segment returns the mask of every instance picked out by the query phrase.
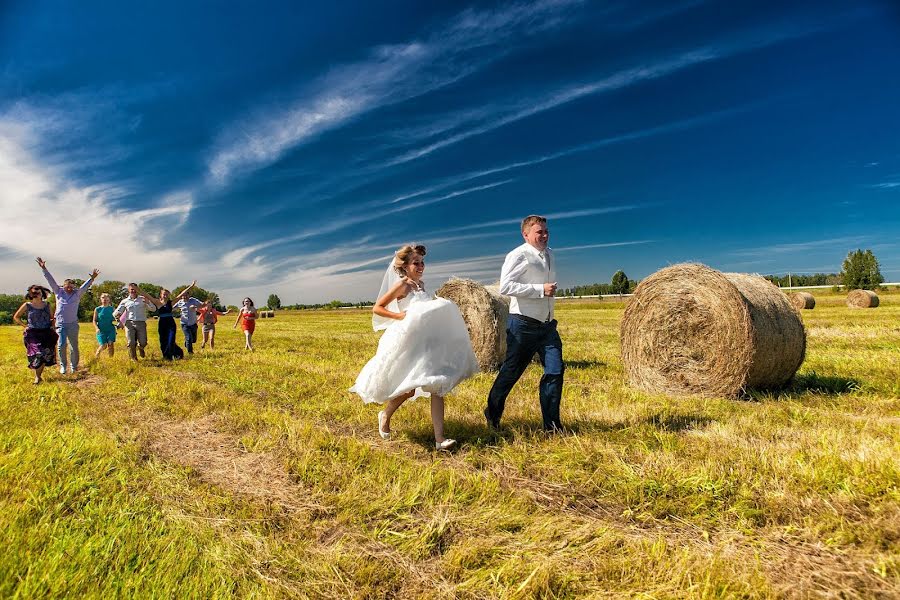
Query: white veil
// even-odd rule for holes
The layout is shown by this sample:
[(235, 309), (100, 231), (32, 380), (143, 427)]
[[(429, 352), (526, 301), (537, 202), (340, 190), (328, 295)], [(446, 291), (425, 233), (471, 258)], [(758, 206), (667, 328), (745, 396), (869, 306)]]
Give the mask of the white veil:
[[(401, 276), (397, 272), (393, 265), (395, 256), (392, 256), (386, 271), (376, 300), (386, 294), (397, 282), (401, 280)], [(377, 331), (387, 329), (387, 327), (396, 321), (392, 319), (380, 316), (373, 312), (372, 321), (373, 330)], [(387, 304), (387, 309), (393, 312), (400, 312), (399, 304), (396, 299)]]

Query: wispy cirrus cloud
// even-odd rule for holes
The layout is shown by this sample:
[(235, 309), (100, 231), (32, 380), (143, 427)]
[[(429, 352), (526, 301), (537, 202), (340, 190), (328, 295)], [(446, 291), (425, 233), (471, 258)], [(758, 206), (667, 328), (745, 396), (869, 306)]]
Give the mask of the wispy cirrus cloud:
[(423, 95), (453, 83), (475, 72), (509, 52), (519, 40), (562, 24), (568, 7), (581, 3), (574, 0), (542, 0), (537, 2), (513, 4), (494, 11), (465, 10), (445, 27), (422, 39), (374, 48), (365, 59), (338, 67), (282, 105), (260, 107), (254, 115), (226, 127), (208, 163), (209, 178), (216, 183), (225, 183), (238, 173), (257, 169), (273, 163), (286, 153), (327, 131), (343, 125), (369, 111)]
[(427, 197), (411, 202), (399, 204), (394, 201), (377, 201), (358, 206), (343, 216), (339, 216), (293, 235), (231, 250), (223, 256), (221, 262), (226, 268), (235, 268), (260, 251), (277, 246), (325, 236), (353, 226), (377, 220), (391, 215), (470, 194), (491, 189), (511, 183), (514, 179), (507, 179), (455, 191), (432, 197)]
[[(650, 204), (643, 204), (641, 205), (623, 205), (555, 212), (543, 215), (551, 224), (555, 221), (582, 217), (595, 216), (633, 210), (650, 206)], [(467, 225), (443, 229), (444, 233), (467, 231), (477, 229), (488, 228), (520, 224), (523, 218), (522, 215), (510, 218), (473, 223)]]
[[(531, 98), (511, 106), (497, 106), (491, 113), (483, 114), (483, 123), (426, 145), (406, 152), (386, 162), (386, 166), (393, 166), (421, 158), (441, 149), (527, 118), (556, 108), (582, 98), (616, 90), (644, 81), (659, 78), (683, 69), (717, 58), (717, 54), (709, 50), (701, 50), (687, 53), (681, 56), (648, 66), (643, 66), (617, 73), (597, 81), (576, 85), (553, 91), (541, 98)], [(463, 118), (468, 119), (470, 115), (466, 114)]]
[(840, 24), (836, 21), (825, 23), (787, 23), (744, 32), (729, 39), (688, 50), (672, 56), (662, 57), (649, 64), (641, 64), (595, 79), (557, 87), (538, 96), (496, 103), (489, 107), (465, 108), (454, 114), (441, 116), (434, 130), (420, 128), (410, 129), (405, 137), (412, 138), (417, 134), (452, 132), (444, 137), (404, 152), (384, 162), (382, 166), (394, 166), (425, 157), (439, 150), (545, 112), (555, 109), (584, 98), (617, 91), (631, 86), (666, 77), (699, 65), (723, 59), (825, 31)]
[(742, 257), (767, 257), (771, 255), (781, 255), (826, 250), (833, 250), (843, 255), (849, 247), (865, 243), (867, 238), (860, 236), (844, 236), (839, 237), (799, 242), (782, 243), (738, 250), (730, 253), (731, 256)]
[(648, 244), (656, 242), (654, 240), (637, 240), (633, 241), (611, 242), (559, 247), (553, 247), (554, 252), (559, 252), (574, 251), (590, 249), (612, 248), (619, 247)]

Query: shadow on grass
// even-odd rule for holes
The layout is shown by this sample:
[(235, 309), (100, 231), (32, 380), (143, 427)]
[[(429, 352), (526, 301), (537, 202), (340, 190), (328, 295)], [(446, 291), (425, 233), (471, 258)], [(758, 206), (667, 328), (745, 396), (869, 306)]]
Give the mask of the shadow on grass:
[[(855, 378), (831, 375), (821, 375), (815, 372), (811, 372), (798, 375), (780, 392), (775, 392), (778, 397), (787, 398), (794, 398), (809, 393), (829, 395), (840, 395), (860, 391), (863, 386), (862, 382)], [(755, 393), (751, 392), (752, 399), (760, 399), (764, 396), (768, 397), (773, 392), (763, 392)]]
[(841, 376), (832, 376), (820, 375), (815, 372), (811, 372), (796, 376), (791, 384), (786, 391), (794, 393), (800, 393), (811, 392), (825, 394), (843, 394), (858, 391), (862, 388), (862, 384), (858, 379)]
[(706, 415), (688, 414), (668, 414), (658, 413), (644, 418), (641, 422), (667, 432), (678, 432), (704, 428), (714, 420)]
[(579, 369), (600, 368), (604, 368), (608, 366), (607, 364), (601, 361), (581, 360), (570, 361), (566, 359), (565, 364), (566, 369)]
[[(447, 436), (456, 439), (459, 445), (477, 448), (483, 448), (513, 443), (517, 440), (526, 442), (534, 439), (608, 433), (619, 433), (634, 428), (649, 426), (663, 432), (675, 433), (704, 428), (715, 420), (705, 415), (693, 414), (672, 414), (656, 413), (634, 421), (624, 421), (614, 422), (581, 420), (566, 424), (562, 432), (548, 433), (543, 430), (540, 415), (538, 412), (533, 419), (525, 419), (513, 418), (503, 419), (499, 430), (490, 429), (485, 422), (461, 422), (448, 420), (445, 428)], [(431, 427), (408, 432), (409, 440), (426, 448), (433, 448), (434, 440)]]

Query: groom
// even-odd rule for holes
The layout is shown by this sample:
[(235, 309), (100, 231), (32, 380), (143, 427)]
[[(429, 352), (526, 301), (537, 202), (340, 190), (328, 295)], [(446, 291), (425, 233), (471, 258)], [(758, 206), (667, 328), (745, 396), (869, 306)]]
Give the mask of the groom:
[(549, 234), (546, 217), (531, 215), (523, 219), (521, 229), (525, 242), (507, 255), (501, 271), (500, 293), (511, 297), (509, 318), (507, 324), (507, 354), (489, 394), (485, 416), (490, 427), (495, 429), (499, 427), (507, 396), (527, 367), (536, 352), (544, 368), (539, 391), (544, 430), (550, 432), (561, 431), (560, 412), (564, 367), (562, 357), (562, 344), (554, 317), (554, 298), (557, 288), (554, 256), (548, 246)]

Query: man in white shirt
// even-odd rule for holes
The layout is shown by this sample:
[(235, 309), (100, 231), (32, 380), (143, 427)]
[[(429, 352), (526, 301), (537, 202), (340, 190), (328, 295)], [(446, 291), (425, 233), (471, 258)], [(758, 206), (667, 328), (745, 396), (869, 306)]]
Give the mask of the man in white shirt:
[(553, 432), (561, 430), (560, 413), (564, 366), (562, 358), (562, 344), (554, 317), (554, 298), (557, 288), (554, 256), (548, 247), (549, 233), (545, 217), (530, 215), (523, 220), (521, 230), (525, 242), (507, 255), (501, 271), (500, 293), (511, 297), (509, 319), (507, 323), (507, 354), (489, 394), (487, 406), (484, 412), (489, 427), (498, 429), (508, 394), (537, 353), (544, 369), (539, 391), (544, 430)]
[(137, 360), (137, 352), (143, 358), (145, 354), (145, 348), (147, 344), (147, 326), (146, 321), (148, 307), (136, 283), (128, 283), (128, 289), (129, 295), (120, 302), (113, 314), (114, 318), (118, 320), (124, 312), (126, 318), (125, 323), (127, 345), (132, 360)]

